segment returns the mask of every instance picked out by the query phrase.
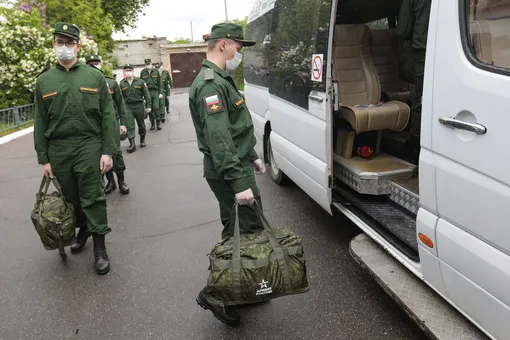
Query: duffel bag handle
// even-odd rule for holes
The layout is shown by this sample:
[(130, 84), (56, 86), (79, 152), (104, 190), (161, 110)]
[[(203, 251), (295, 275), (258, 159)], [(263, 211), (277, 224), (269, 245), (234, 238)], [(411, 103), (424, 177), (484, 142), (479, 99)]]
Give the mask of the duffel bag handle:
[[(64, 204), (69, 208), (68, 202), (67, 201), (64, 196), (60, 185), (56, 177), (48, 178), (50, 177), (43, 176), (43, 177), (39, 190), (39, 194), (43, 194), (43, 196), (39, 203), (41, 205), (44, 200), (44, 199), (47, 195), (48, 190), (50, 185), (50, 183), (52, 183), (63, 198)], [(38, 210), (42, 209), (43, 208), (39, 205)]]

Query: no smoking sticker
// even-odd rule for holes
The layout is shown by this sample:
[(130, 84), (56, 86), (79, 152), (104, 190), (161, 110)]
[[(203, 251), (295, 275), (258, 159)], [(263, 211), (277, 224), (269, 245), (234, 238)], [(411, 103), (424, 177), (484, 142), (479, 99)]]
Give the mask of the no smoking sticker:
[(323, 54), (313, 54), (312, 61), (312, 81), (321, 82), (322, 82), (323, 72)]

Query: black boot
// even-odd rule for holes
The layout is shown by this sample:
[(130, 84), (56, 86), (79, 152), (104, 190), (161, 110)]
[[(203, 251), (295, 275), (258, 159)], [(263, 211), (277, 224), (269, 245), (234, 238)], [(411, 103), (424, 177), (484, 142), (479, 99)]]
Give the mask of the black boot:
[(141, 135), (140, 138), (140, 147), (142, 148), (146, 147), (145, 138), (146, 136), (145, 135)]
[(126, 195), (129, 194), (130, 190), (126, 183), (125, 182), (124, 175), (124, 171), (118, 171), (116, 172), (117, 176), (118, 186), (122, 194)]
[(155, 124), (154, 120), (152, 120), (150, 121), (151, 125), (150, 130), (155, 130)]
[(208, 301), (207, 294), (207, 287), (200, 292), (196, 299), (197, 303), (205, 310), (210, 310), (217, 319), (231, 326), (237, 326), (240, 324), (241, 318), (237, 311), (232, 307), (221, 304), (214, 304)]
[(87, 230), (87, 224), (85, 224), (80, 227), (75, 243), (72, 244), (70, 248), (71, 249), (71, 253), (75, 254), (81, 252), (85, 246), (88, 239), (90, 235)]
[(157, 130), (161, 130), (162, 129), (161, 125), (161, 121), (159, 120), (156, 121), (157, 126)]
[(129, 138), (129, 142), (130, 144), (128, 148), (127, 147), (127, 152), (130, 153), (135, 152), (133, 151), (137, 151), (136, 150), (135, 138)]
[(105, 188), (104, 189), (105, 194), (107, 195), (117, 189), (117, 185), (116, 185), (113, 173), (111, 170), (106, 173), (106, 177), (108, 182)]
[(106, 251), (105, 240), (105, 235), (93, 234), (94, 251), (95, 267), (96, 273), (99, 275), (103, 275), (108, 273), (110, 269), (110, 262)]
[(165, 123), (165, 118), (162, 118), (161, 122), (164, 123)]

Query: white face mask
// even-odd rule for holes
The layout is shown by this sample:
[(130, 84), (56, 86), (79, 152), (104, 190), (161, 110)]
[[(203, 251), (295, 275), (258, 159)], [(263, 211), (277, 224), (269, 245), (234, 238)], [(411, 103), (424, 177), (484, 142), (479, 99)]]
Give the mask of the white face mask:
[(133, 76), (133, 71), (126, 71), (126, 77), (128, 78), (132, 78)]
[(64, 45), (65, 46), (55, 46), (55, 51), (58, 59), (65, 62), (72, 61), (75, 57), (76, 55), (74, 51), (74, 47), (68, 47)]
[(146, 65), (148, 69), (152, 69), (152, 64), (148, 64), (150, 65)]
[(97, 65), (92, 65), (95, 67), (100, 70), (101, 70), (101, 64), (95, 64)]
[[(235, 54), (233, 58), (229, 60), (227, 59), (226, 58), (225, 54), (224, 54), (226, 61), (226, 70), (230, 72), (235, 70), (240, 64), (242, 62), (243, 56), (242, 54), (236, 51), (235, 50)], [(233, 50), (233, 49), (228, 43), (229, 48)]]

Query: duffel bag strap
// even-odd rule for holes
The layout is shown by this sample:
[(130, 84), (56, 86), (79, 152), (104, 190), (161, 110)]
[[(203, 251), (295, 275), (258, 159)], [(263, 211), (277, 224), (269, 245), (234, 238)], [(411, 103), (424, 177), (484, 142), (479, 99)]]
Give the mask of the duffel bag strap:
[(273, 248), (275, 254), (278, 261), (285, 289), (288, 291), (292, 289), (291, 283), (290, 276), (285, 258), (285, 254), (280, 244), (277, 239), (274, 231), (271, 227), (268, 221), (264, 215), (261, 209), (259, 204), (255, 200), (254, 207), (256, 212), (261, 220), (269, 240)]
[(235, 217), (234, 227), (233, 246), (232, 269), (232, 284), (234, 299), (236, 301), (241, 301), (241, 268), (240, 245), (240, 237), (239, 214), (239, 206), (237, 202), (233, 206)]

